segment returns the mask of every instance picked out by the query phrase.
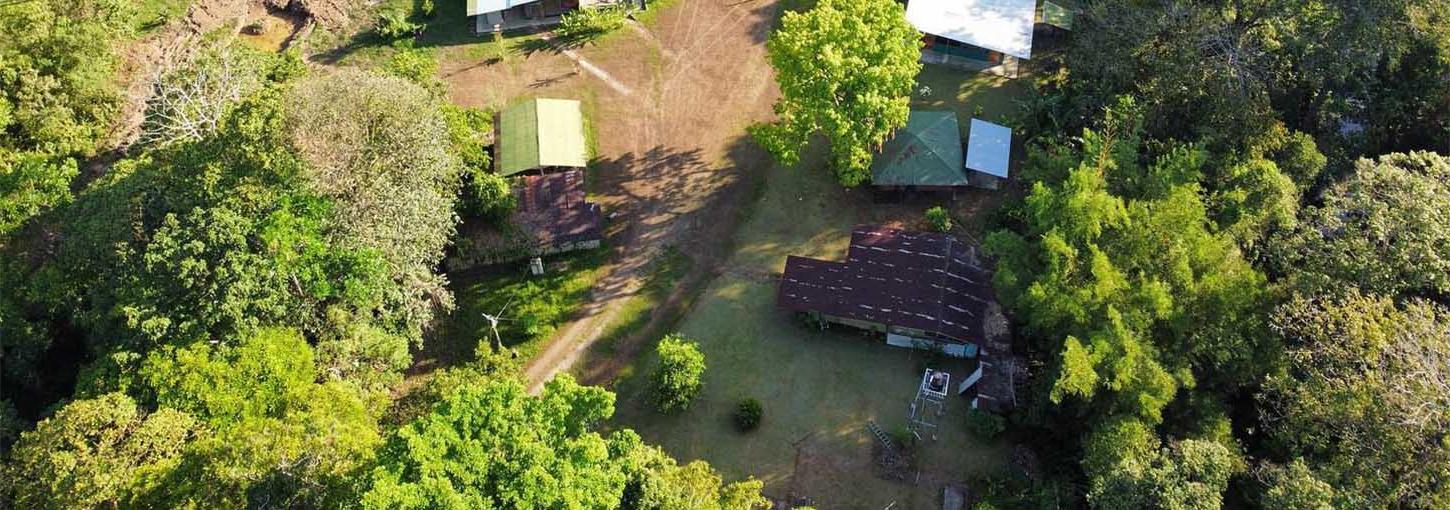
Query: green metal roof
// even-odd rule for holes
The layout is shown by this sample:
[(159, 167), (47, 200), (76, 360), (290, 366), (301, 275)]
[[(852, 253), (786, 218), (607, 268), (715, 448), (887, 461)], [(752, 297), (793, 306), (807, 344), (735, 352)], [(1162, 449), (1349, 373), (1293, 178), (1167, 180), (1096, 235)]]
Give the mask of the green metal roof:
[(886, 143), (872, 164), (873, 185), (881, 186), (962, 186), (968, 183), (965, 170), (960, 136), (955, 111), (912, 111), (906, 125), (895, 133)]
[(500, 115), (499, 137), (498, 142), (499, 174), (506, 176), (537, 168), (554, 166), (571, 167), (585, 167), (587, 160), (583, 130), (583, 120), (580, 102), (571, 100), (537, 98), (516, 104), (504, 110)]

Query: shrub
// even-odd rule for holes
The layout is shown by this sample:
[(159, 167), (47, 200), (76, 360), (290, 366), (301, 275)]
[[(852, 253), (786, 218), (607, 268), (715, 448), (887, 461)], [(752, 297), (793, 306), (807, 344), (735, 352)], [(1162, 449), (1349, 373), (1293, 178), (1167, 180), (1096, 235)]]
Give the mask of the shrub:
[(904, 451), (911, 451), (917, 445), (918, 439), (916, 435), (905, 427), (898, 427), (890, 433), (891, 439)]
[(391, 40), (412, 36), (422, 30), (423, 25), (410, 21), (407, 13), (400, 11), (389, 11), (381, 14), (375, 26), (375, 30), (381, 37)]
[(754, 398), (745, 398), (738, 403), (734, 415), (734, 420), (738, 428), (743, 431), (749, 431), (755, 429), (759, 424), (763, 416), (763, 407), (760, 401)]
[(430, 50), (422, 48), (415, 48), (411, 39), (394, 43), (396, 51), (382, 67), (384, 72), (401, 77), (417, 84), (435, 95), (442, 95), (446, 86), (438, 77), (438, 61)]
[(629, 7), (620, 5), (612, 5), (595, 8), (583, 8), (564, 14), (555, 32), (562, 39), (579, 41), (593, 39), (623, 27), (628, 17), (632, 12)]
[(1004, 431), (1006, 427), (1005, 419), (997, 415), (978, 409), (969, 409), (967, 416), (967, 423), (968, 431), (975, 437), (982, 440), (992, 440)]
[(947, 232), (951, 230), (953, 226), (952, 220), (947, 210), (939, 205), (926, 210), (925, 215), (925, 219), (931, 229), (937, 232)]
[(661, 340), (657, 348), (660, 362), (653, 376), (655, 404), (660, 411), (669, 412), (685, 409), (700, 393), (702, 386), (702, 376), (706, 367), (704, 357), (696, 344), (676, 334), (672, 334)]
[(517, 198), (513, 193), (511, 186), (507, 179), (491, 172), (472, 170), (466, 182), (466, 193), (463, 199), (463, 204), (468, 214), (490, 219), (495, 221), (505, 219), (517, 207)]

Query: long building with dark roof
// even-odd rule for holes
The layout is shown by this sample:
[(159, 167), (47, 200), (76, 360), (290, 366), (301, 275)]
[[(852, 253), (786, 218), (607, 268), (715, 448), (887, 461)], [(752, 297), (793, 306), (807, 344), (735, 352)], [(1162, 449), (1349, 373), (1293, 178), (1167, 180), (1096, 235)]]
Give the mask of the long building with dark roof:
[(954, 356), (974, 357), (985, 336), (984, 319), (993, 300), (990, 272), (983, 268), (975, 250), (950, 235), (907, 231), (876, 226), (860, 226), (853, 230), (847, 258), (843, 263), (795, 256), (788, 256), (778, 291), (778, 306), (789, 310), (807, 314), (824, 323), (842, 324), (886, 334), (888, 343), (903, 346), (934, 346)]

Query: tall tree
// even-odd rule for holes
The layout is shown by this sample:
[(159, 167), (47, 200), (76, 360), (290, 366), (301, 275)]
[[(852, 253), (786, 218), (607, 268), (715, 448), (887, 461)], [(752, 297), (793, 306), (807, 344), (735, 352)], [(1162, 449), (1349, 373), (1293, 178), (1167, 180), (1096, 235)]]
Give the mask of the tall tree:
[(130, 398), (119, 392), (91, 399), (75, 401), (63, 407), (53, 416), (40, 422), (33, 431), (23, 433), (5, 465), (0, 470), (0, 503), (9, 499), (16, 507), (44, 510), (112, 508), (132, 506), (155, 490), (182, 462), (184, 450), (189, 443), (206, 434), (205, 428), (193, 417), (183, 412), (164, 410), (147, 414)]
[(1323, 481), (1333, 486), (1339, 508), (1441, 508), (1450, 503), (1450, 487), (1443, 482), (1450, 470), (1450, 445), (1445, 434), (1450, 428), (1450, 310), (1417, 299), (1400, 306), (1388, 299), (1350, 292), (1344, 297), (1329, 299), (1299, 297), (1281, 307), (1275, 314), (1275, 327), (1289, 345), (1289, 367), (1268, 380), (1263, 398), (1265, 423), (1275, 439), (1293, 455), (1302, 457)]
[(1421, 153), (1387, 155), (1375, 160), (1360, 160), (1349, 177), (1325, 190), (1322, 205), (1307, 208), (1298, 229), (1278, 237), (1271, 249), (1279, 271), (1333, 287), (1349, 283), (1366, 291), (1391, 295), (1409, 294), (1430, 297), (1450, 297), (1450, 217), (1444, 213), (1450, 209), (1450, 157)]
[(817, 133), (828, 140), (836, 174), (842, 185), (855, 186), (870, 180), (869, 167), (873, 152), (890, 134), (907, 123), (909, 96), (920, 68), (920, 34), (905, 18), (903, 4), (888, 0), (821, 0), (806, 12), (786, 12), (778, 29), (770, 36), (767, 47), (782, 95), (775, 105), (776, 123), (754, 127), (755, 138), (785, 165), (798, 163), (801, 151)]

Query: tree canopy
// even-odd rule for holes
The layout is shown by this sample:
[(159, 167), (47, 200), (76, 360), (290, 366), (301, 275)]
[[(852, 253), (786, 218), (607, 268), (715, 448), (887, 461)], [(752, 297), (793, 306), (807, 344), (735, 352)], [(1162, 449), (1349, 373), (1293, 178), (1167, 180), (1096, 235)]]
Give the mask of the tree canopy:
[(775, 105), (778, 121), (754, 128), (755, 138), (779, 160), (790, 166), (799, 161), (801, 150), (819, 133), (828, 141), (836, 174), (842, 185), (855, 186), (868, 181), (872, 154), (890, 134), (907, 123), (909, 97), (920, 69), (920, 33), (905, 20), (903, 4), (887, 0), (820, 0), (805, 12), (787, 12), (766, 44), (782, 95)]

